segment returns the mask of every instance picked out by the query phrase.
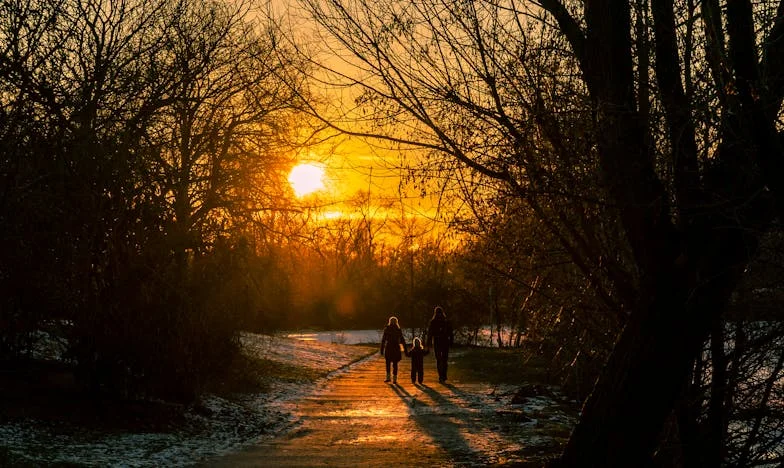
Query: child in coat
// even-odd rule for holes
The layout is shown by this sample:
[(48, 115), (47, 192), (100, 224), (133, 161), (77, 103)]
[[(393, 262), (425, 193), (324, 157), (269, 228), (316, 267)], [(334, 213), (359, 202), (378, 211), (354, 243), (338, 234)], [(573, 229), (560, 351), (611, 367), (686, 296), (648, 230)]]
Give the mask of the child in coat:
[(424, 356), (430, 352), (427, 349), (423, 348), (420, 338), (414, 338), (412, 346), (405, 354), (411, 358), (411, 380), (412, 384), (416, 383), (423, 384)]

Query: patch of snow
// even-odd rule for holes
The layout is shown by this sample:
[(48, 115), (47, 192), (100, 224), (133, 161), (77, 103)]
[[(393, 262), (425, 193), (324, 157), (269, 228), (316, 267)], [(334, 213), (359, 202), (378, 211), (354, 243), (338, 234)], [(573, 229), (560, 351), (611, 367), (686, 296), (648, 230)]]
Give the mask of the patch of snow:
[(300, 366), (320, 372), (329, 372), (340, 368), (368, 354), (367, 349), (319, 341), (301, 340), (292, 338), (251, 334), (247, 332), (241, 336), (242, 346), (246, 353), (262, 356), (268, 359), (286, 364)]
[(380, 343), (382, 333), (382, 329), (374, 329), (370, 330), (349, 330), (314, 332), (305, 331), (285, 334), (286, 337), (296, 339), (302, 341), (308, 341), (337, 344), (349, 344)]
[(67, 341), (64, 337), (42, 330), (37, 330), (31, 334), (32, 345), (31, 352), (32, 359), (63, 361), (67, 347)]
[(545, 409), (554, 406), (554, 401), (550, 398), (543, 396), (536, 396), (534, 397), (530, 397), (526, 399), (526, 403), (522, 405), (524, 411), (528, 413), (539, 412)]

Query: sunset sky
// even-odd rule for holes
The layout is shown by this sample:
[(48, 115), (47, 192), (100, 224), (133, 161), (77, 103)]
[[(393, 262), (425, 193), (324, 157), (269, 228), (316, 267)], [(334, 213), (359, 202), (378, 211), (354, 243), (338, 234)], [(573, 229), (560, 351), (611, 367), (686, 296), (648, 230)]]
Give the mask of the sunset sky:
[[(388, 142), (349, 136), (332, 130), (328, 135), (321, 135), (322, 143), (303, 149), (297, 157), (300, 164), (314, 162), (324, 166), (324, 187), (297, 200), (301, 203), (320, 207), (321, 214), (316, 218), (329, 219), (348, 217), (370, 216), (378, 220), (388, 220), (401, 224), (404, 219), (416, 219), (423, 232), (443, 232), (444, 225), (433, 220), (449, 220), (451, 216), (447, 211), (454, 209), (442, 192), (437, 177), (430, 180), (425, 187), (407, 181), (404, 166), (410, 166), (425, 157), (421, 150), (393, 148)], [(296, 0), (272, 0), (270, 7), (274, 16), (279, 18), (285, 32), (296, 45), (316, 62), (313, 73), (318, 77), (310, 83), (310, 90), (325, 107), (318, 110), (333, 122), (350, 131), (361, 131), (355, 119), (361, 120), (363, 114), (354, 102), (360, 91), (359, 86), (334, 85), (340, 79), (326, 69), (336, 70), (347, 75), (356, 75), (349, 65), (350, 57), (318, 32)], [(369, 195), (369, 201), (365, 201), (365, 194)]]
[[(419, 217), (422, 221), (434, 219), (438, 215), (437, 204), (433, 199), (437, 194), (423, 194), (402, 179), (401, 169), (397, 165), (399, 156), (392, 151), (375, 148), (356, 138), (346, 139), (340, 144), (314, 148), (300, 157), (300, 162), (306, 164), (316, 163), (323, 166), (323, 187), (299, 198), (302, 203), (313, 203), (323, 207), (324, 217), (331, 219), (338, 217), (350, 217), (359, 215), (357, 203), (361, 203), (366, 215), (378, 218), (400, 219), (402, 217)], [(369, 202), (364, 202), (366, 194), (369, 198)]]

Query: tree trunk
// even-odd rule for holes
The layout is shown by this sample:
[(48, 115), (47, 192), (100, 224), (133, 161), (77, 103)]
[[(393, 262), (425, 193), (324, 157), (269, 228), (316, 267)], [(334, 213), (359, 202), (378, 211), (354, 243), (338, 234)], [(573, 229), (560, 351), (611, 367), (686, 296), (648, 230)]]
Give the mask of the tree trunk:
[(707, 425), (706, 450), (705, 457), (707, 466), (720, 466), (724, 456), (725, 433), (727, 418), (725, 403), (728, 379), (727, 364), (727, 358), (724, 348), (725, 343), (724, 322), (720, 320), (715, 326), (711, 334), (711, 381)]
[(696, 360), (683, 397), (677, 404), (676, 413), (678, 424), (678, 437), (680, 445), (680, 451), (684, 468), (700, 468), (705, 466), (702, 445), (702, 439), (700, 435), (698, 423), (701, 406), (700, 380), (704, 370), (705, 361), (700, 355)]
[[(579, 421), (560, 460), (553, 467), (621, 467), (646, 466), (658, 444), (660, 433), (677, 400), (690, 373), (692, 365), (709, 333), (725, 307), (747, 260), (747, 244), (739, 230), (713, 234), (713, 243), (707, 237), (705, 245), (724, 246), (721, 252), (708, 248), (699, 257), (705, 269), (669, 267), (660, 269), (652, 288), (642, 296), (644, 300), (623, 331), (592, 393), (586, 401)], [(698, 284), (688, 277), (699, 273), (704, 280)]]

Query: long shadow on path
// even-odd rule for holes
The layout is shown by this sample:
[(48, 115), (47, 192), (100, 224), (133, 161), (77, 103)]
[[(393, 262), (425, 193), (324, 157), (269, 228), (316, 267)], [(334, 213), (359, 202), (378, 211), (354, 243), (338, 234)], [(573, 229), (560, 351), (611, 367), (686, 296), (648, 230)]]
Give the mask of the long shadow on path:
[(410, 417), (423, 432), (432, 439), (433, 443), (449, 454), (454, 463), (482, 463), (481, 457), (471, 446), (465, 434), (472, 422), (472, 415), (468, 409), (459, 405), (436, 389), (424, 384), (418, 384), (414, 387), (426, 398), (416, 395), (412, 395), (405, 389), (396, 385), (391, 386), (393, 390), (409, 408)]

